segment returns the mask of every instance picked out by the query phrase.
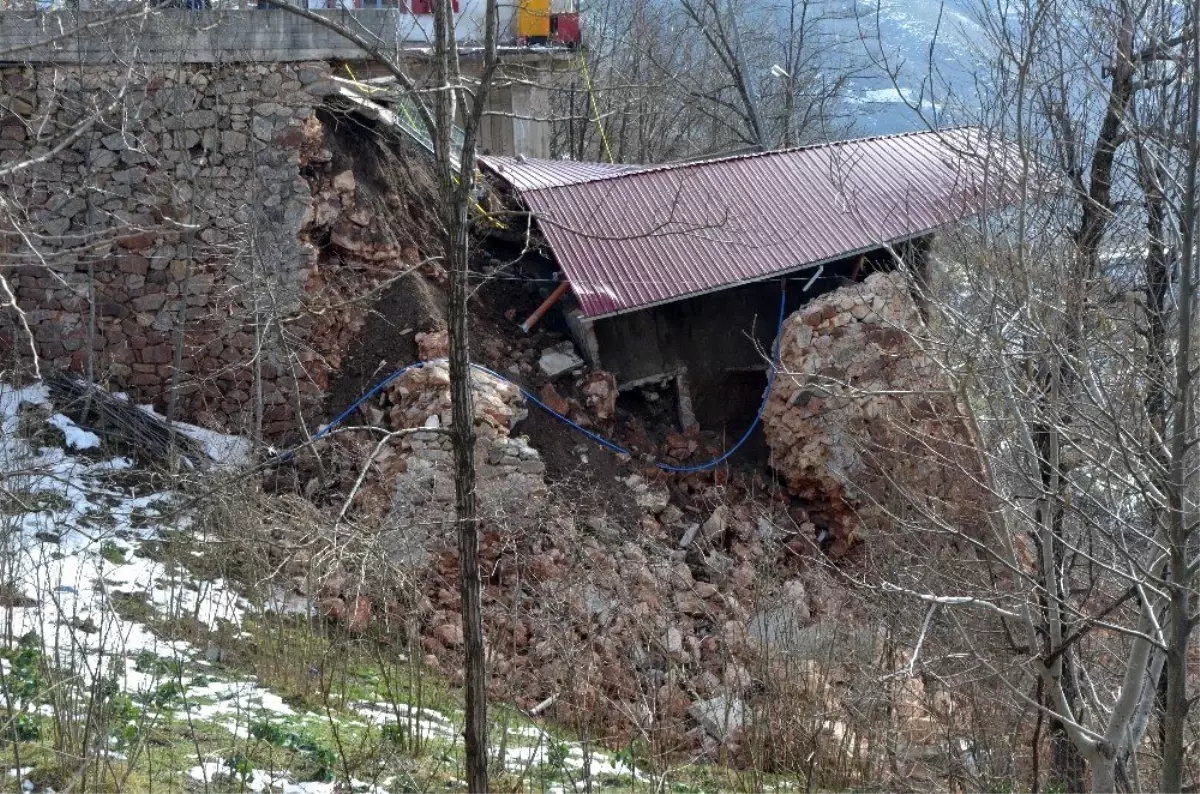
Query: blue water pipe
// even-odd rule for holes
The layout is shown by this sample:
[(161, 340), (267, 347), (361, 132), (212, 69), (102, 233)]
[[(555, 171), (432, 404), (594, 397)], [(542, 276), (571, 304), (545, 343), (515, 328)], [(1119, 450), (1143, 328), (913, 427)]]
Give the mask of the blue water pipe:
[[(677, 466), (655, 461), (653, 465), (666, 473), (691, 473), (709, 470), (720, 466), (742, 447), (760, 424), (772, 390), (778, 365), (779, 349), (779, 340), (786, 314), (786, 281), (781, 281), (779, 314), (767, 384), (760, 405), (752, 423), (739, 439), (720, 456), (701, 464), (686, 466)], [(597, 444), (615, 453), (634, 457), (633, 453), (614, 442), (578, 424), (549, 406), (529, 390), (506, 377), (481, 365), (472, 363), (471, 367), (475, 370), (492, 376), (516, 387), (527, 400)], [(421, 368), (436, 361), (423, 361), (404, 366), (379, 382), (329, 423), (312, 436), (311, 443), (321, 439), (342, 424), (364, 404), (408, 371)], [(279, 456), (280, 461), (290, 459), (295, 453), (295, 448)]]

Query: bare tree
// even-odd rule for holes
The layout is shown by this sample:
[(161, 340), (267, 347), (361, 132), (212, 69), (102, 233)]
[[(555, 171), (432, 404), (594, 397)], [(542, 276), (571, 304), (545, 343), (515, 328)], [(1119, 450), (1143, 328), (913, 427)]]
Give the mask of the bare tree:
[[(484, 654), (479, 565), (479, 531), (475, 495), (475, 433), (468, 330), (468, 309), (470, 246), (470, 211), (475, 190), (476, 166), (475, 149), (490, 87), (498, 65), (498, 12), (496, 0), (486, 0), (482, 69), (476, 78), (468, 78), (461, 70), (452, 0), (435, 0), (432, 64), (433, 88), (421, 91), (401, 52), (387, 51), (380, 42), (345, 24), (279, 0), (270, 0), (272, 4), (321, 24), (353, 42), (385, 67), (404, 99), (413, 106), (432, 144), (439, 186), (444, 265), (451, 277), (447, 311), (450, 343), (449, 368), (452, 387), (452, 437), (454, 442), (456, 513), (459, 541), (459, 569), (465, 651), (466, 715), (465, 738), (468, 789), (486, 793), (488, 785), (486, 660)], [(455, 141), (455, 121), (462, 119), (462, 145)]]
[[(966, 648), (1016, 703), (1035, 707), (1049, 724), (1052, 783), (1074, 791), (1084, 788), (1087, 773), (1094, 791), (1139, 787), (1139, 752), (1149, 724), (1160, 709), (1162, 790), (1181, 790), (1188, 698), (1184, 661), (1194, 619), (1195, 429), (1193, 421), (1195, 167), (1194, 10), (1193, 4), (1115, 1), (985, 7), (983, 18), (999, 53), (984, 102), (993, 130), (1017, 142), (1022, 199), (1014, 209), (943, 250), (944, 273), (930, 297), (934, 317), (922, 347), (941, 362), (943, 374), (958, 400), (979, 460), (964, 472), (978, 486), (988, 510), (970, 521), (921, 505), (918, 487), (892, 482), (898, 494), (878, 501), (904, 545), (923, 537), (931, 548), (950, 541), (983, 562), (977, 574), (938, 571), (911, 557), (912, 571), (888, 570), (886, 587), (938, 608), (950, 647)], [(1041, 739), (1039, 718), (1032, 737), (1035, 776)]]
[(632, 6), (602, 1), (585, 9), (588, 26), (588, 51), (580, 56), (580, 75), (556, 92), (556, 149), (577, 159), (610, 159), (621, 162), (659, 162), (747, 149), (770, 149), (841, 137), (852, 126), (842, 103), (857, 60), (852, 48), (838, 38), (839, 26), (854, 14), (826, 0), (786, 0), (764, 4), (727, 3), (722, 0), (693, 0), (675, 7), (639, 1)]

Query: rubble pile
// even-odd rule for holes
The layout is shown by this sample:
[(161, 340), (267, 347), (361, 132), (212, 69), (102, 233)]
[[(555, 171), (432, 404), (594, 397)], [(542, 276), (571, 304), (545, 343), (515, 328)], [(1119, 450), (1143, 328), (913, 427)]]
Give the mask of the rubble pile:
[[(423, 522), (431, 525), (429, 511), (435, 504), (440, 512), (435, 517), (450, 521), (454, 496), (453, 451), (450, 436), (442, 430), (452, 425), (449, 369), (446, 362), (438, 361), (407, 371), (384, 392), (381, 402), (387, 426), (394, 430), (421, 428), (401, 438), (396, 452), (383, 458), (383, 481), (395, 484), (394, 512), (407, 513), (415, 507), (424, 513)], [(484, 513), (509, 513), (516, 509), (519, 516), (534, 508), (547, 493), (543, 477), (546, 466), (525, 438), (509, 436), (513, 426), (528, 414), (519, 388), (484, 372), (471, 371), (477, 436), (475, 452), (480, 509)]]
[(325, 128), (314, 115), (303, 125), (299, 157), (313, 201), (303, 219), (299, 237), (318, 259), (305, 284), (307, 314), (296, 321), (310, 328), (320, 354), (306, 357), (309, 376), (324, 393), (342, 368), (347, 354), (358, 342), (367, 320), (364, 308), (370, 305), (381, 286), (414, 269), (431, 278), (440, 275), (440, 268), (424, 262), (422, 253), (434, 245), (424, 230), (433, 228), (432, 212), (425, 208), (429, 187), (418, 172), (397, 173), (396, 168), (380, 172), (375, 161), (379, 154), (372, 146), (357, 146)]
[[(779, 501), (756, 505), (750, 494), (763, 485), (703, 472), (673, 482), (650, 466), (614, 479), (611, 489), (624, 495), (629, 510), (619, 509), (615, 500), (587, 505), (561, 489), (550, 495), (540, 454), (512, 430), (528, 410), (517, 387), (477, 370), (473, 375), (477, 432), (478, 500), (481, 522), (481, 569), (485, 574), (485, 616), (495, 695), (529, 708), (559, 692), (551, 717), (578, 725), (590, 720), (606, 732), (646, 729), (673, 746), (707, 752), (714, 758), (737, 747), (751, 712), (757, 670), (775, 638), (746, 631), (757, 618), (800, 630), (811, 622), (810, 594), (801, 580), (784, 586), (771, 574), (780, 553), (787, 513)], [(392, 498), (376, 544), (393, 570), (404, 571), (417, 595), (400, 596), (391, 585), (365, 590), (354, 575), (327, 576), (321, 591), (326, 614), (352, 631), (362, 631), (365, 615), (415, 614), (427, 663), (454, 678), (459, 672), (462, 639), (456, 537), (453, 525), (453, 454), (446, 428), (451, 425), (449, 372), (442, 361), (407, 371), (386, 390), (372, 413), (377, 425), (414, 431), (396, 438), (377, 458), (376, 489), (391, 488)], [(571, 416), (596, 422), (612, 414), (615, 393), (608, 373), (590, 372), (569, 383)], [(694, 438), (680, 436), (672, 448), (682, 456), (701, 451)], [(412, 605), (396, 611), (399, 600)]]
[[(544, 455), (513, 429), (531, 410), (517, 387), (483, 372), (473, 372), (485, 623), (493, 696), (527, 709), (551, 701), (543, 716), (606, 737), (645, 736), (662, 751), (737, 760), (763, 730), (784, 730), (799, 735), (831, 734), (856, 742), (865, 725), (818, 715), (868, 712), (846, 706), (846, 682), (878, 659), (878, 643), (871, 624), (813, 560), (813, 521), (827, 520), (832, 511), (822, 489), (805, 509), (790, 504), (801, 477), (789, 478), (785, 489), (759, 473), (724, 469), (669, 476), (647, 462), (649, 457), (674, 463), (705, 461), (721, 451), (720, 444), (693, 429), (681, 434), (616, 419), (616, 385), (611, 374), (544, 358), (571, 358), (571, 348), (541, 334), (535, 338), (489, 339), (480, 345), (487, 365), (523, 383), (551, 407), (583, 426), (599, 427), (633, 451), (633, 456), (610, 457), (564, 427), (558, 443), (590, 475), (611, 466), (596, 494), (566, 477), (548, 488)], [(410, 432), (396, 437), (378, 457), (374, 491), (388, 494), (377, 547), (405, 589), (385, 581), (365, 598), (360, 591), (338, 593), (329, 614), (353, 631), (371, 611), (412, 629), (428, 663), (454, 681), (460, 673), (462, 641), (457, 543), (453, 522), (454, 486), (449, 372), (444, 361), (446, 333), (429, 330), (415, 337), (420, 359), (434, 361), (398, 377), (369, 412), (372, 424)], [(814, 416), (785, 420), (794, 444), (813, 427), (840, 439), (854, 437), (847, 410), (839, 415), (848, 425), (824, 427)], [(816, 459), (803, 474), (828, 490), (823, 459)], [(834, 335), (822, 321), (809, 327), (809, 338)], [(860, 457), (840, 458), (851, 472), (867, 466)], [(794, 395), (793, 383), (781, 377), (782, 390)], [(785, 342), (785, 356), (797, 355), (797, 345)], [(778, 447), (792, 463), (804, 458)], [(893, 377), (875, 360), (878, 377)]]
[[(495, 694), (528, 708), (558, 693), (553, 717), (569, 723), (598, 725), (614, 735), (631, 729), (652, 732), (665, 744), (702, 750), (714, 757), (741, 741), (741, 715), (748, 705), (763, 646), (744, 631), (763, 604), (777, 605), (799, 599), (803, 607), (792, 614), (809, 613), (803, 584), (784, 591), (760, 575), (772, 554), (763, 547), (762, 535), (771, 522), (749, 504), (717, 507), (708, 515), (672, 504), (666, 484), (633, 474), (622, 481), (635, 497), (642, 520), (631, 527), (610, 514), (576, 514), (564, 503), (549, 506), (544, 530), (509, 539), (493, 534), (482, 551), (484, 569), (502, 572), (486, 590), (489, 638), (496, 655), (493, 680)], [(727, 701), (736, 717), (732, 724), (713, 719), (713, 699)], [(426, 647), (453, 674), (457, 658), (428, 640)], [(442, 580), (456, 580), (456, 570), (447, 565), (440, 570)], [(694, 536), (684, 547), (680, 541), (690, 533)]]
[[(436, 361), (405, 372), (386, 389), (382, 403), (392, 429), (447, 426), (451, 424), (450, 378), (448, 364), (443, 361)], [(472, 370), (472, 382), (477, 431), (481, 437), (493, 438), (500, 434), (507, 435), (513, 426), (527, 416), (524, 400), (517, 386), (478, 370)]]
[(949, 505), (971, 503), (959, 466), (970, 450), (957, 406), (936, 364), (918, 348), (911, 335), (923, 321), (901, 273), (875, 273), (861, 283), (846, 286), (817, 298), (786, 320), (780, 336), (780, 370), (764, 415), (765, 432), (772, 451), (772, 465), (783, 477), (791, 493), (806, 502), (812, 525), (806, 528), (835, 556), (850, 550), (864, 526), (879, 516), (889, 496), (921, 494), (924, 500)]

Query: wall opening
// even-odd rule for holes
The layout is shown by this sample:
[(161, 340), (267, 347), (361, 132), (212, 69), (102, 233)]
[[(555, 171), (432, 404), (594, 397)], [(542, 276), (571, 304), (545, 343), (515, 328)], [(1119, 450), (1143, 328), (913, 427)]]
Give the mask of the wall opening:
[[(693, 382), (691, 387), (694, 413), (701, 429), (722, 438), (726, 448), (736, 442), (750, 426), (759, 410), (767, 383), (766, 369), (748, 369), (716, 373), (700, 382)], [(739, 460), (757, 463), (765, 462), (770, 454), (765, 435), (759, 426), (739, 452)]]

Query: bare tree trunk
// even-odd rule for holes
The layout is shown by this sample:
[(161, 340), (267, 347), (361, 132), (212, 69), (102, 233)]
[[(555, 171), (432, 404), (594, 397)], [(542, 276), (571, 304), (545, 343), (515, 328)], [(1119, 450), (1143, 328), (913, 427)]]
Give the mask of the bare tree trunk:
[[(432, 141), (439, 190), (444, 264), (450, 275), (450, 292), (447, 307), (452, 426), (449, 433), (454, 447), (455, 489), (455, 516), (459, 545), (460, 589), (464, 643), (465, 723), (464, 732), (468, 787), (471, 792), (488, 792), (487, 723), (487, 683), (478, 552), (479, 525), (475, 495), (476, 472), (474, 454), (476, 439), (471, 381), (468, 317), (468, 299), (470, 210), (475, 186), (477, 137), (498, 63), (499, 22), (496, 0), (486, 0), (483, 69), (469, 92), (465, 87), (460, 68), (451, 0), (437, 0), (433, 5), (434, 21), (432, 113), (424, 92), (417, 90), (417, 82), (394, 57), (389, 58), (379, 43), (333, 18), (317, 15), (305, 7), (289, 5), (285, 0), (266, 0), (271, 4), (333, 31), (376, 58), (408, 95)], [(462, 150), (455, 151), (453, 132), (461, 108), (463, 127)]]
[(1163, 764), (1160, 790), (1164, 792), (1180, 792), (1182, 788), (1184, 753), (1184, 736), (1188, 709), (1186, 679), (1186, 658), (1190, 631), (1188, 611), (1190, 588), (1176, 572), (1187, 567), (1185, 550), (1175, 548), (1174, 540), (1179, 534), (1176, 520), (1171, 520), (1172, 554), (1168, 582), (1170, 586), (1170, 616), (1166, 633), (1168, 648), (1166, 656), (1166, 694), (1163, 718)]
[(727, 1), (723, 10), (718, 4), (718, 0), (681, 0), (682, 8), (699, 28), (720, 62), (738, 97), (747, 140), (764, 152), (771, 148), (760, 113), (759, 100), (741, 43), (740, 33), (732, 4)]
[(447, 260), (450, 267), (451, 283), (448, 313), (450, 346), (449, 361), (453, 425), (452, 432), (455, 467), (455, 507), (459, 544), (460, 590), (465, 649), (464, 678), (466, 691), (465, 738), (468, 789), (472, 792), (486, 792), (488, 788), (487, 752), (487, 692), (482, 621), (478, 529), (475, 493), (476, 474), (474, 452), (476, 436), (474, 423), (469, 350), (467, 298), (468, 294), (467, 227), (465, 213), (458, 213), (456, 227), (447, 236)]
[[(434, 115), (436, 137), (435, 156), (443, 209), (445, 263), (451, 278), (447, 314), (449, 329), (449, 373), (451, 384), (452, 437), (455, 475), (455, 514), (459, 545), (460, 591), (464, 645), (465, 724), (464, 737), (468, 791), (479, 793), (488, 792), (487, 721), (487, 691), (479, 566), (479, 536), (476, 500), (475, 433), (468, 319), (469, 233), (469, 201), (474, 171), (474, 136), (482, 112), (483, 96), (477, 97), (463, 151), (458, 153), (462, 168), (455, 174), (453, 131), (457, 114), (457, 96), (461, 81), (455, 38), (453, 13), (450, 0), (439, 0), (434, 4), (436, 97)], [(494, 51), (494, 39), (489, 10), (489, 40)]]
[[(1051, 756), (1049, 774), (1049, 788), (1071, 792), (1080, 792), (1084, 790), (1084, 783), (1087, 772), (1087, 765), (1078, 747), (1068, 733), (1066, 728), (1058, 718), (1052, 717), (1049, 723), (1049, 732), (1051, 748)], [(1072, 666), (1070, 654), (1065, 654), (1064, 659), (1063, 688), (1073, 708), (1078, 708), (1078, 698), (1072, 683)], [(1111, 791), (1112, 789), (1096, 789), (1092, 791)], [(1094, 781), (1096, 772), (1093, 768), (1092, 775)]]
[[(1107, 794), (1116, 791), (1115, 760), (1106, 758), (1100, 761), (1093, 761), (1091, 771), (1091, 794)], [(1067, 790), (1073, 792), (1083, 791), (1082, 787)]]
[(1173, 402), (1172, 454), (1169, 492), (1168, 541), (1170, 556), (1168, 579), (1170, 615), (1167, 631), (1166, 677), (1167, 689), (1163, 722), (1164, 740), (1161, 791), (1178, 793), (1183, 787), (1184, 735), (1189, 707), (1187, 687), (1187, 658), (1191, 628), (1190, 611), (1193, 571), (1188, 549), (1192, 528), (1193, 512), (1189, 505), (1188, 486), (1192, 475), (1187, 461), (1194, 431), (1192, 382), (1194, 375), (1191, 352), (1196, 281), (1195, 239), (1198, 142), (1200, 113), (1200, 36), (1194, 35), (1195, 26), (1200, 20), (1200, 0), (1194, 0), (1191, 10), (1191, 75), (1187, 121), (1186, 178), (1182, 212), (1178, 336), (1177, 341), (1175, 398)]

